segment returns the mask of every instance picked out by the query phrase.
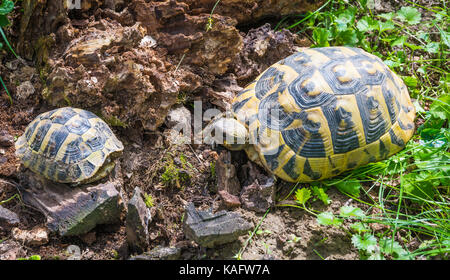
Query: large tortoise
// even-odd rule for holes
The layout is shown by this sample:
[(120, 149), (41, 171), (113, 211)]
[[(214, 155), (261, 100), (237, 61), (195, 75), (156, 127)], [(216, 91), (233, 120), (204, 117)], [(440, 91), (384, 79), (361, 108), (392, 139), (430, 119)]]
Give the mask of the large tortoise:
[(21, 160), (23, 165), (37, 174), (55, 182), (68, 183), (75, 185), (93, 182), (105, 177), (115, 166), (115, 159), (123, 149), (123, 144), (119, 141), (105, 122), (94, 114), (85, 110), (68, 107), (64, 107), (40, 114), (27, 126), (23, 135), (18, 138), (15, 144), (16, 154)]
[(270, 172), (287, 181), (296, 182), (306, 182), (328, 178), (369, 163), (384, 159), (401, 150), (414, 133), (415, 110), (404, 82), (377, 57), (358, 48), (342, 47), (326, 47), (305, 49), (290, 56), (273, 65), (266, 70), (234, 98), (231, 115), (218, 117), (204, 129), (206, 142), (217, 142), (232, 150), (244, 149), (251, 160), (255, 161)]

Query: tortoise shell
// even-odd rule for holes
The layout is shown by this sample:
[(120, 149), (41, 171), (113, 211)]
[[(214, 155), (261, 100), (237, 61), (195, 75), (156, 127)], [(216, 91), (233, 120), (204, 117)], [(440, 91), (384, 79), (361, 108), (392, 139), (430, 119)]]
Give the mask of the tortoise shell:
[(18, 138), (15, 144), (16, 154), (21, 160), (24, 166), (36, 173), (56, 182), (67, 183), (79, 183), (90, 182), (93, 178), (98, 179), (107, 175), (99, 173), (104, 171), (104, 165), (111, 164), (113, 155), (120, 153), (123, 149), (123, 144), (119, 141), (105, 122), (93, 113), (80, 109), (66, 107), (39, 114), (27, 127), (23, 135)]
[(267, 69), (234, 98), (232, 109), (234, 117), (248, 128), (250, 147), (246, 151), (250, 158), (257, 158), (264, 167), (282, 179), (293, 182), (306, 182), (328, 178), (369, 163), (384, 159), (401, 150), (414, 133), (415, 110), (404, 82), (377, 57), (357, 48), (343, 47), (307, 48), (278, 62)]

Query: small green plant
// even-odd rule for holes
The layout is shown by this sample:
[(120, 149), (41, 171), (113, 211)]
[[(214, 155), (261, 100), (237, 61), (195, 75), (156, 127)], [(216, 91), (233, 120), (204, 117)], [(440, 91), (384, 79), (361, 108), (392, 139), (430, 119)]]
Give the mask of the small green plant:
[(18, 258), (15, 260), (41, 260), (41, 256), (39, 255), (31, 255), (30, 257), (26, 258)]
[(105, 120), (109, 125), (119, 127), (125, 128), (129, 126), (124, 122), (122, 121), (117, 117), (116, 116), (112, 116), (108, 118), (105, 118)]
[[(340, 209), (340, 214), (337, 216), (330, 212), (324, 212), (317, 215), (317, 223), (324, 226), (332, 226), (339, 227), (349, 235), (352, 243), (359, 251), (361, 259), (384, 259), (387, 257), (393, 259), (412, 259), (412, 254), (406, 250), (396, 241), (391, 238), (384, 236), (378, 238), (372, 233), (371, 233), (367, 224), (374, 223), (379, 221), (373, 217), (367, 217), (365, 213), (359, 208), (351, 206), (342, 206)], [(349, 225), (350, 231), (343, 227), (344, 223), (350, 223)]]
[(205, 28), (206, 32), (210, 31), (211, 29), (212, 31), (214, 21), (212, 17), (213, 14), (215, 9), (219, 3), (220, 1), (221, 0), (217, 0), (212, 9), (209, 18), (208, 16), (208, 21)]
[(266, 217), (269, 212), (270, 212), (270, 208), (268, 209), (267, 209), (265, 213), (256, 226), (253, 231), (249, 232), (251, 231), (248, 232), (248, 237), (239, 251), (233, 258), (240, 260), (242, 259), (242, 255), (245, 250), (247, 247), (252, 241), (256, 234), (257, 236), (258, 232), (263, 233), (259, 229), (262, 223)]
[(144, 193), (144, 201), (147, 207), (148, 208), (152, 208), (154, 205), (154, 199), (152, 195), (150, 194)]
[(210, 165), (210, 170), (211, 178), (215, 178), (216, 176), (216, 164), (215, 162), (211, 162)]
[(162, 181), (167, 185), (176, 184), (177, 188), (182, 189), (181, 183), (186, 182), (191, 178), (191, 173), (196, 170), (192, 165), (186, 158), (185, 154), (180, 154), (179, 158), (182, 166), (180, 168), (175, 165), (173, 158), (174, 156), (170, 152), (166, 158), (166, 163), (164, 167), (164, 171), (161, 176)]

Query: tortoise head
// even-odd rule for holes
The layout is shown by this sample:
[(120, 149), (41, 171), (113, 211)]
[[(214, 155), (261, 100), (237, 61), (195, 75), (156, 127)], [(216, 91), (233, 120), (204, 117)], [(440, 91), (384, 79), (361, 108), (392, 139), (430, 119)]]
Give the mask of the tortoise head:
[(233, 117), (228, 117), (223, 115), (216, 118), (209, 124), (206, 127), (203, 131), (204, 142), (207, 144), (220, 144), (224, 146), (230, 150), (240, 150), (245, 149), (248, 145), (248, 130), (246, 127)]

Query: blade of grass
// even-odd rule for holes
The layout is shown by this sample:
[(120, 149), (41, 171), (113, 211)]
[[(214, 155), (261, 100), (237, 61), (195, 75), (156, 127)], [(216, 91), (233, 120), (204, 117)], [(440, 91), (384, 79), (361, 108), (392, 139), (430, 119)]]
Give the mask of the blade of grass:
[(12, 98), (2, 78), (0, 76), (0, 82), (5, 90), (9, 98), (10, 103), (12, 106), (13, 102)]
[(7, 45), (9, 49), (17, 59), (19, 59), (18, 55), (15, 52), (9, 42), (1, 26), (0, 29), (0, 33)]
[(328, 0), (326, 3), (312, 13), (307, 16), (301, 20), (293, 24), (286, 28), (286, 29), (290, 29), (296, 26), (305, 21), (314, 15), (319, 12), (328, 5), (331, 1), (332, 0)]

